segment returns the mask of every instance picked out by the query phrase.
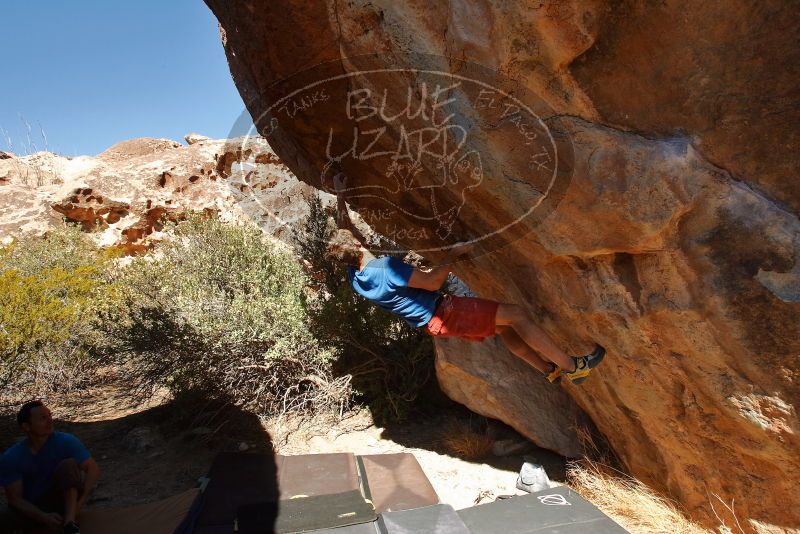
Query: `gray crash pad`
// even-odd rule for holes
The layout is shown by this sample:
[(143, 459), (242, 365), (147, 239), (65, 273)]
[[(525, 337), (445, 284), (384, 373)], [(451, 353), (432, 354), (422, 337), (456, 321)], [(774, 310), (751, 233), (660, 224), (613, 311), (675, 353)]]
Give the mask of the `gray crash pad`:
[(310, 531), (304, 534), (380, 534), (376, 522), (371, 522), (369, 523), (364, 523), (348, 526)]
[(457, 513), (450, 505), (441, 504), (414, 509), (383, 513), (378, 518), (377, 524), (381, 534), (472, 534)]
[(568, 487), (563, 486), (544, 490), (528, 495), (514, 497), (460, 510), (458, 514), (473, 534), (579, 534), (590, 533), (597, 534), (623, 534), (628, 532)]

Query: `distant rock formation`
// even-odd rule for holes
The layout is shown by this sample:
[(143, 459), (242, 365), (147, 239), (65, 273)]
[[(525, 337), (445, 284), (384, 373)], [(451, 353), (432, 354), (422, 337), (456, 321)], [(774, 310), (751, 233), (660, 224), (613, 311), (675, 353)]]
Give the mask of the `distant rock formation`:
[(187, 143), (187, 144), (192, 145), (200, 142), (207, 141), (211, 138), (200, 134), (194, 133), (190, 133), (183, 137)]
[(281, 237), (308, 213), (302, 196), (314, 192), (311, 187), (299, 182), (278, 159), (262, 138), (255, 137), (246, 139), (218, 140), (193, 138), (195, 142), (188, 147), (172, 140), (144, 138), (119, 142), (95, 157), (85, 156), (70, 158), (44, 152), (22, 157), (12, 156), (0, 161), (0, 240), (7, 241), (14, 236), (26, 232), (40, 233), (63, 220), (81, 225), (84, 230), (91, 231), (100, 244), (120, 246), (129, 253), (141, 252), (151, 247), (166, 220), (178, 220), (191, 211), (212, 211), (229, 221), (250, 220), (271, 235)]
[[(482, 255), (459, 267), (459, 273), (480, 296), (524, 304), (550, 334), (574, 353), (588, 350), (593, 339), (610, 349), (602, 368), (581, 387), (563, 386), (589, 414), (631, 473), (682, 503), (694, 517), (734, 525), (734, 519), (717, 498), (732, 506), (745, 529), (756, 529), (756, 521), (787, 527), (800, 525), (796, 491), (800, 484), (800, 229), (800, 127), (800, 46), (800, 4), (789, 2), (510, 1), (390, 2), (380, 1), (206, 0), (218, 19), (233, 78), (260, 132), (300, 180), (329, 191), (334, 159), (349, 174), (348, 200), (377, 230), (418, 251), (446, 240), (481, 237)], [(541, 429), (527, 386), (542, 379), (524, 367), (497, 364), (496, 345), (486, 345), (482, 357), (448, 351), (437, 366), (444, 389), (474, 410), (501, 418), (531, 438), (558, 435), (558, 428)], [(483, 85), (472, 81), (480, 68), (500, 74)], [(451, 85), (435, 85), (432, 72), (452, 72)], [(535, 171), (557, 168), (550, 183)], [(524, 217), (540, 204), (542, 217)], [(518, 100), (530, 95), (528, 112)], [(435, 259), (443, 254), (432, 249), (424, 254)]]

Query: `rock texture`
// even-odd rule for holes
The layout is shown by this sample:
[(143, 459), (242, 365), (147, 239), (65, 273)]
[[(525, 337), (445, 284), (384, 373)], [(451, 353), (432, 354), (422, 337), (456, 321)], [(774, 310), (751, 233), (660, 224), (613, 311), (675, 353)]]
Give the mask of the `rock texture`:
[[(734, 519), (719, 501), (732, 505), (744, 529), (755, 529), (757, 522), (787, 527), (800, 525), (795, 488), (800, 484), (800, 384), (800, 190), (794, 172), (799, 166), (800, 6), (784, 2), (648, 2), (637, 0), (389, 2), (385, 1), (205, 0), (219, 20), (232, 75), (257, 126), (287, 166), (304, 182), (328, 190), (329, 161), (336, 158), (349, 176), (348, 200), (375, 228), (411, 248), (434, 248), (437, 241), (480, 237), (480, 254), (455, 269), (481, 296), (525, 304), (551, 335), (574, 352), (587, 350), (592, 339), (610, 349), (605, 364), (582, 388), (564, 387), (580, 403), (632, 473), (682, 503), (694, 517), (734, 525)], [(533, 438), (524, 385), (537, 379), (528, 369), (497, 365), (489, 348), (482, 359), (440, 343), (439, 378), (446, 390), (476, 411), (496, 414)], [(454, 99), (436, 110), (435, 96), (421, 88), (422, 70), (466, 72), (465, 59), (500, 73), (488, 86), (507, 103), (524, 92), (539, 123), (528, 122), (546, 160), (565, 172), (554, 175), (558, 188), (539, 181), (535, 148), (511, 135), (523, 132), (524, 113), (500, 116), (484, 92), (459, 85), (442, 93)], [(456, 138), (461, 158), (432, 158), (418, 126), (424, 118)], [(375, 131), (374, 142), (343, 153), (337, 142), (352, 129), (353, 136)], [(412, 102), (429, 102), (433, 117), (406, 112), (402, 122), (391, 114)], [(523, 217), (526, 208), (543, 201), (539, 217)], [(330, 82), (325, 91), (310, 85), (323, 74)], [(358, 90), (368, 91), (372, 100), (351, 100)], [(446, 136), (431, 145), (438, 149), (451, 140)], [(445, 59), (432, 63), (418, 51)]]
[(119, 246), (131, 254), (147, 250), (159, 237), (165, 221), (181, 219), (190, 211), (212, 211), (229, 221), (251, 220), (271, 235), (281, 238), (308, 212), (302, 197), (314, 190), (297, 180), (261, 138), (250, 138), (245, 149), (242, 140), (213, 140), (194, 134), (191, 147), (171, 140), (143, 138), (120, 142), (95, 157), (86, 156), (67, 158), (44, 152), (22, 157), (13, 156), (0, 160), (0, 229), (0, 240), (6, 241), (24, 232), (40, 233), (63, 221), (80, 224), (85, 231), (93, 231), (99, 244)]
[(588, 427), (587, 417), (564, 390), (543, 380), (529, 371), (526, 364), (511, 354), (504, 346), (501, 340), (496, 337), (477, 343), (455, 339), (446, 339), (436, 343), (436, 370), (442, 389), (448, 397), (468, 406), (482, 415), (511, 423), (518, 431), (532, 439), (540, 446), (560, 453), (569, 457), (579, 457), (582, 453), (581, 443), (577, 440), (575, 429)]

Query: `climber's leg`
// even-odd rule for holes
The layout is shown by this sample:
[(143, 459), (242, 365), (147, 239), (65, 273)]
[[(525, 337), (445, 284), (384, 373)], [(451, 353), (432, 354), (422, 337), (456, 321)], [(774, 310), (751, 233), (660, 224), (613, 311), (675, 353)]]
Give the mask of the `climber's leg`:
[(495, 318), (496, 326), (510, 326), (529, 347), (539, 353), (546, 359), (554, 363), (566, 372), (574, 371), (576, 367), (575, 361), (559, 348), (547, 334), (530, 319), (525, 311), (521, 306), (510, 304), (499, 304)]
[(500, 336), (508, 350), (524, 361), (544, 374), (549, 374), (552, 370), (553, 363), (544, 360), (527, 344), (519, 336), (514, 329), (509, 326), (498, 326), (496, 330)]

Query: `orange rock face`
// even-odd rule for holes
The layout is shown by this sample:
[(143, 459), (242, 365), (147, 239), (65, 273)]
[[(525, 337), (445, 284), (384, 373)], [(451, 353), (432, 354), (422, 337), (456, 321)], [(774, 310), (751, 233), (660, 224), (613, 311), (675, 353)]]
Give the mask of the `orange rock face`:
[[(206, 0), (218, 19), (232, 74), (255, 122), (280, 157), (302, 181), (330, 191), (330, 176), (341, 168), (349, 177), (346, 194), (352, 206), (379, 231), (435, 260), (457, 239), (476, 239), (480, 254), (455, 269), (480, 296), (524, 304), (554, 338), (575, 353), (587, 350), (594, 339), (610, 349), (604, 365), (581, 387), (565, 386), (608, 439), (630, 472), (681, 502), (694, 517), (717, 523), (713, 509), (731, 526), (734, 520), (715, 496), (734, 508), (744, 529), (753, 529), (756, 521), (786, 527), (799, 526), (800, 442), (797, 410), (800, 399), (800, 191), (795, 174), (799, 166), (800, 8), (789, 2), (510, 1), (390, 2), (386, 1)], [(485, 361), (451, 354), (437, 367), (447, 392), (477, 411), (494, 413), (535, 439), (521, 382), (492, 372), (492, 355), (487, 349)], [(502, 408), (488, 397), (507, 389)], [(471, 375), (469, 392), (460, 386)]]

